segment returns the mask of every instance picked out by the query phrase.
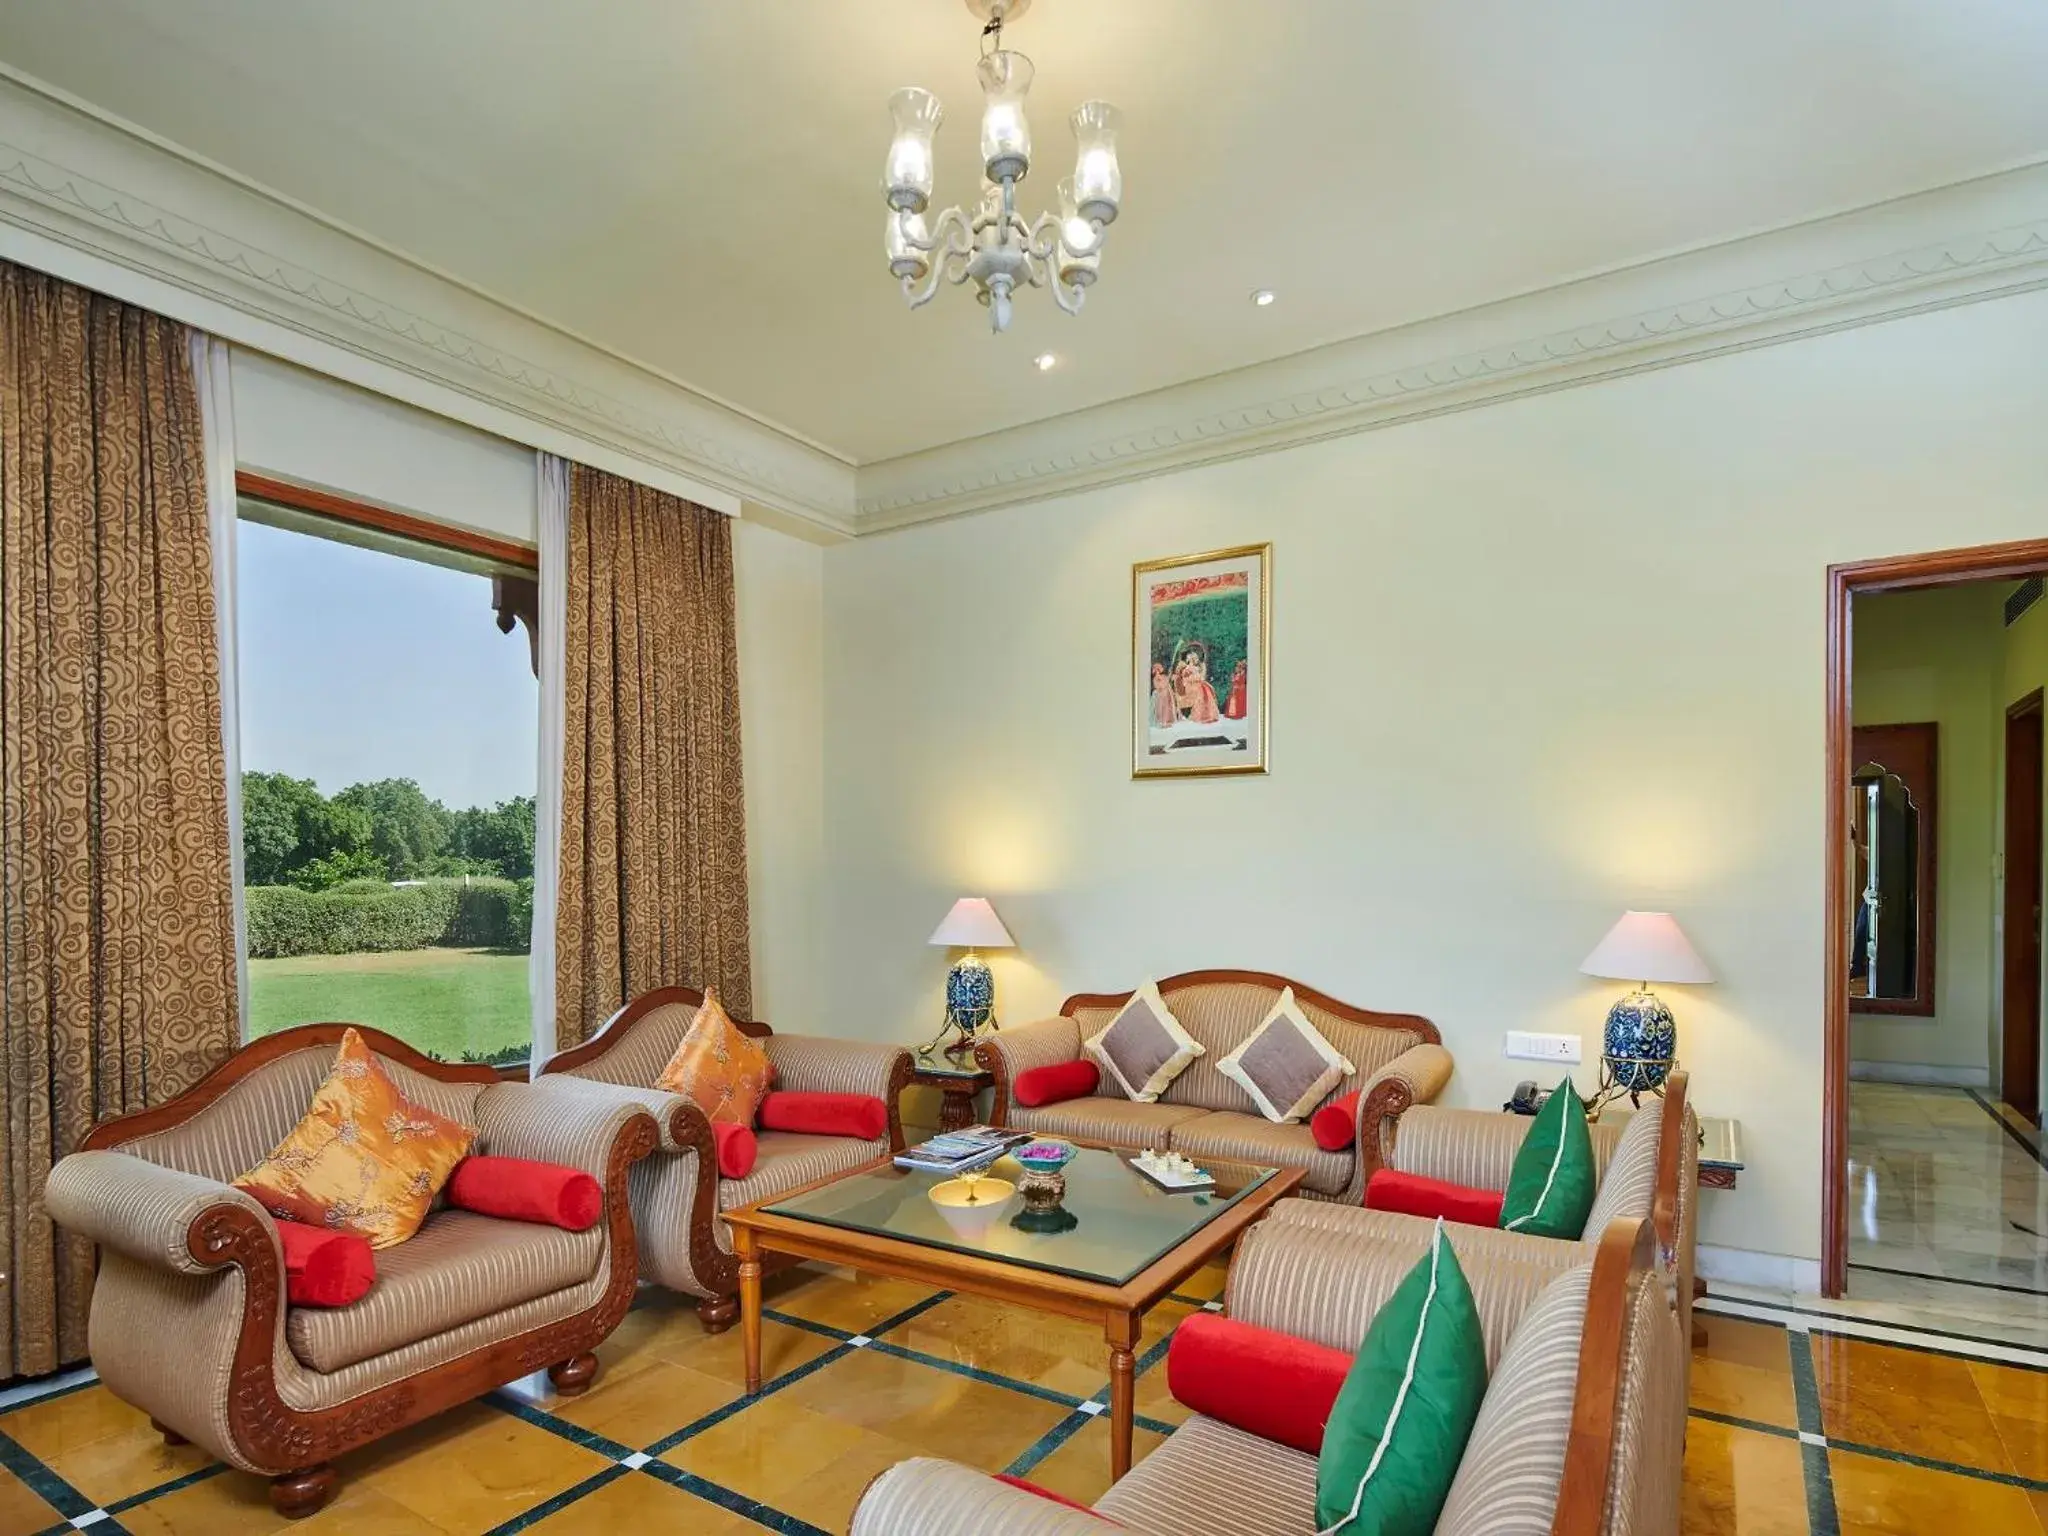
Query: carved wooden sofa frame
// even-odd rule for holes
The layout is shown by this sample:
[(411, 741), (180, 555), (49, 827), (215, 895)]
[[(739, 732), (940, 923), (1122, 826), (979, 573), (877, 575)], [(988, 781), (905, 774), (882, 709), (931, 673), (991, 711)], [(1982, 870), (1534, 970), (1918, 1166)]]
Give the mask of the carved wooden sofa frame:
[[(658, 1132), (651, 1116), (627, 1106), (594, 1130), (598, 1145), (609, 1144), (602, 1171), (606, 1285), (585, 1310), (488, 1343), (329, 1406), (305, 1411), (284, 1400), (277, 1386), (274, 1352), (283, 1348), (284, 1273), (274, 1222), (249, 1195), (208, 1180), (121, 1152), (137, 1139), (180, 1126), (265, 1066), (306, 1047), (336, 1045), (351, 1026), (375, 1054), (442, 1083), (487, 1085), (484, 1091), (548, 1092), (502, 1076), (489, 1065), (445, 1063), (366, 1026), (322, 1022), (288, 1029), (251, 1042), (171, 1102), (99, 1123), (51, 1175), (52, 1214), (65, 1225), (105, 1242), (91, 1197), (114, 1189), (122, 1170), (91, 1155), (115, 1154), (181, 1180), (183, 1235), (160, 1223), (150, 1233), (165, 1240), (165, 1251), (149, 1257), (169, 1273), (195, 1276), (240, 1271), (240, 1319), (226, 1373), (224, 1410), (230, 1463), (271, 1477), (271, 1503), (292, 1519), (316, 1512), (333, 1493), (335, 1457), (543, 1368), (564, 1396), (586, 1391), (598, 1372), (595, 1348), (625, 1317), (636, 1291), (637, 1249), (627, 1190), (629, 1168), (654, 1150)], [(188, 1436), (153, 1417), (152, 1422), (169, 1444), (184, 1444)], [(549, 1113), (566, 1124), (587, 1106), (565, 1103)], [(544, 1155), (546, 1149), (512, 1146), (508, 1154)]]

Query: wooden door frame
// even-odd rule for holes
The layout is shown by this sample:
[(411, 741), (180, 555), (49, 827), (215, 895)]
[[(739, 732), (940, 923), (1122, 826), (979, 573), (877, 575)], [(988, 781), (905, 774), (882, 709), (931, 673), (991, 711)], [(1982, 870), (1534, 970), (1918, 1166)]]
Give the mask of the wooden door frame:
[(2048, 539), (1986, 545), (1830, 565), (1826, 591), (1824, 962), (1824, 1061), (1822, 1295), (1836, 1299), (1846, 1294), (1849, 1023), (1848, 967), (1850, 892), (1845, 866), (1847, 828), (1843, 808), (1851, 772), (1852, 597), (1989, 580), (2019, 580), (2048, 572)]

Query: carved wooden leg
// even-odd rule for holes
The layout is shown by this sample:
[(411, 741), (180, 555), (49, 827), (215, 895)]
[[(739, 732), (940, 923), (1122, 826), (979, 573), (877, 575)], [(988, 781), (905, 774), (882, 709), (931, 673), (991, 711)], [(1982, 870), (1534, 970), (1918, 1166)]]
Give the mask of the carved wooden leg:
[(696, 1310), (704, 1331), (708, 1334), (717, 1334), (727, 1330), (738, 1320), (740, 1308), (737, 1296), (715, 1296), (702, 1299), (698, 1302)]
[(188, 1439), (175, 1430), (152, 1418), (150, 1422), (152, 1428), (160, 1434), (167, 1446), (176, 1447), (188, 1444)]
[(288, 1519), (303, 1518), (316, 1512), (326, 1504), (334, 1489), (336, 1474), (331, 1465), (320, 1465), (273, 1477), (270, 1490), (270, 1500), (277, 1513)]
[(1141, 1324), (1139, 1316), (1111, 1314), (1106, 1323), (1106, 1337), (1109, 1344), (1111, 1469), (1113, 1482), (1129, 1473), (1132, 1462), (1134, 1420), (1134, 1346)]
[(577, 1396), (588, 1390), (598, 1374), (599, 1364), (597, 1357), (591, 1353), (582, 1353), (548, 1367), (549, 1378), (557, 1393), (565, 1397)]

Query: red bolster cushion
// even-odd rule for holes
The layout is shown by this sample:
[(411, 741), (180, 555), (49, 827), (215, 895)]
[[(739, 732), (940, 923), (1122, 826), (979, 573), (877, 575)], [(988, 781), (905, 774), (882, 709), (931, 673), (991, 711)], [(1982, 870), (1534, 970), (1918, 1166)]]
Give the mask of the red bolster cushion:
[(1081, 1059), (1027, 1069), (1016, 1077), (1011, 1088), (1013, 1098), (1022, 1107), (1035, 1107), (1092, 1095), (1099, 1084), (1099, 1068), (1093, 1060)]
[(324, 1228), (281, 1218), (276, 1222), (285, 1261), (287, 1298), (290, 1305), (337, 1307), (353, 1304), (369, 1292), (375, 1280), (375, 1256), (367, 1240), (357, 1233)]
[(581, 1170), (544, 1162), (503, 1156), (469, 1156), (459, 1163), (445, 1190), (449, 1204), (458, 1208), (503, 1219), (551, 1225), (575, 1232), (593, 1226), (603, 1211), (603, 1194), (597, 1180)]
[(763, 1096), (756, 1119), (762, 1129), (807, 1134), (876, 1139), (888, 1133), (888, 1105), (878, 1096), (848, 1093), (774, 1091)]
[(746, 1177), (754, 1168), (758, 1154), (758, 1143), (754, 1131), (747, 1126), (713, 1121), (710, 1127), (714, 1138), (716, 1160), (720, 1177), (737, 1179)]
[(1284, 1444), (1310, 1455), (1319, 1455), (1330, 1414), (1354, 1360), (1352, 1354), (1204, 1311), (1188, 1316), (1174, 1332), (1167, 1359), (1169, 1391), (1180, 1404), (1254, 1435)]
[(1464, 1224), (1488, 1227), (1499, 1227), (1505, 1192), (1482, 1189), (1383, 1168), (1375, 1171), (1368, 1181), (1364, 1202), (1366, 1209), (1398, 1212), (1429, 1218), (1439, 1217)]
[(1310, 1129), (1318, 1146), (1327, 1151), (1340, 1151), (1352, 1146), (1355, 1138), (1357, 1101), (1362, 1090), (1355, 1090), (1316, 1111), (1310, 1118)]

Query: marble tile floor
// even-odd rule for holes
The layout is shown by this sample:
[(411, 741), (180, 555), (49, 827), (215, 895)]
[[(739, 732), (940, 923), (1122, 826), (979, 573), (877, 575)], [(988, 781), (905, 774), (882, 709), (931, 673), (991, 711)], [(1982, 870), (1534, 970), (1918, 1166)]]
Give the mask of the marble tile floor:
[(1974, 1090), (1856, 1082), (1850, 1090), (1850, 1305), (1870, 1304), (1922, 1325), (1966, 1331), (2006, 1330), (2027, 1343), (2048, 1344), (2048, 1236), (2048, 1169), (2039, 1132), (2003, 1105)]
[[(558, 1399), (539, 1375), (345, 1458), (336, 1502), (295, 1527), (272, 1514), (262, 1480), (222, 1468), (193, 1447), (172, 1449), (90, 1376), (69, 1378), (45, 1395), (0, 1400), (0, 1536), (85, 1530), (170, 1536), (348, 1532), (379, 1536), (493, 1533), (843, 1531), (862, 1487), (900, 1457), (938, 1452), (1091, 1500), (1108, 1485), (1107, 1387), (1098, 1334), (1086, 1325), (842, 1270), (806, 1266), (771, 1281), (764, 1341), (767, 1385), (758, 1397), (741, 1396), (738, 1332), (707, 1338), (682, 1300), (650, 1289), (601, 1352), (605, 1368), (595, 1389), (579, 1399)], [(1695, 1351), (1685, 1485), (1684, 1536), (1928, 1532), (1962, 1520), (1974, 1536), (2048, 1534), (2048, 1352), (1998, 1351), (1923, 1335), (1910, 1345), (1848, 1336), (1855, 1324), (1755, 1307), (1756, 1317), (1708, 1315), (1707, 1343)], [(1221, 1296), (1224, 1270), (1201, 1270), (1151, 1320), (1140, 1355), (1138, 1456), (1146, 1455), (1185, 1414), (1165, 1391), (1164, 1346), (1177, 1321)]]

